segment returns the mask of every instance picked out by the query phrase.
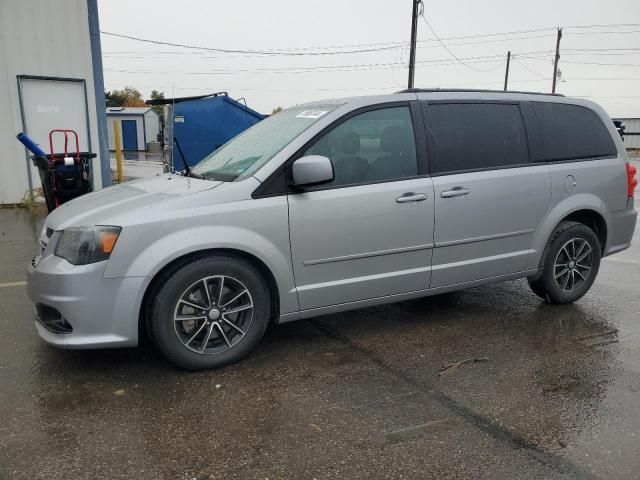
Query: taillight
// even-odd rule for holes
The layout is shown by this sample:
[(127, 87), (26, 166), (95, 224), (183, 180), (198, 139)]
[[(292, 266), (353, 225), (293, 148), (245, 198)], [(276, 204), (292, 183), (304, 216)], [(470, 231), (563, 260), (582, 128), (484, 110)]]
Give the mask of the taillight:
[(638, 183), (636, 176), (637, 170), (634, 165), (630, 163), (626, 163), (627, 179), (627, 185), (628, 189), (627, 191), (628, 197), (634, 198), (634, 190)]

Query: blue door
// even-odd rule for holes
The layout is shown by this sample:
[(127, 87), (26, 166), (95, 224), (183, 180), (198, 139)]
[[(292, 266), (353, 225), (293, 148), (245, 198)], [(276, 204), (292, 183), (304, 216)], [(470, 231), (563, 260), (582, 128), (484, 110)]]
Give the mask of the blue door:
[(137, 133), (137, 122), (134, 120), (122, 120), (121, 123), (122, 128), (123, 146), (123, 150), (136, 151), (138, 150)]

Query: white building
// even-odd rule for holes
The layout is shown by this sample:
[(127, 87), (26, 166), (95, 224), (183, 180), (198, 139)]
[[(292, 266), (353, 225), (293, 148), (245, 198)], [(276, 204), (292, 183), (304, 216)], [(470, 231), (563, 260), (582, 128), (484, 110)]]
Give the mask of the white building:
[(157, 141), (160, 130), (160, 124), (159, 117), (151, 107), (108, 107), (106, 111), (109, 145), (109, 150), (115, 150), (114, 126), (114, 122), (119, 122), (121, 126), (121, 135), (122, 149), (128, 151), (144, 151), (148, 150), (148, 143)]
[(640, 149), (640, 117), (635, 118), (615, 118), (615, 120), (619, 120), (623, 122), (625, 129), (623, 138), (626, 149)]
[[(80, 150), (96, 153), (97, 157), (92, 164), (92, 181), (94, 190), (111, 183), (108, 152), (97, 0), (0, 0), (0, 144), (2, 148), (0, 155), (0, 205), (20, 202), (29, 190), (41, 186), (36, 167), (32, 166), (27, 150), (15, 138), (18, 133), (25, 132), (38, 143), (45, 152), (49, 152), (49, 131), (53, 129), (74, 129), (80, 137)], [(63, 152), (62, 136), (53, 145), (57, 152)]]

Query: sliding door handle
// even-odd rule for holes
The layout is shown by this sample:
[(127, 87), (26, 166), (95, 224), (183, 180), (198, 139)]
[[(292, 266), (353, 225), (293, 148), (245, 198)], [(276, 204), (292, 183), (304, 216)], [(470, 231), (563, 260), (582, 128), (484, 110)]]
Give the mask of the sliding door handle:
[(416, 202), (423, 201), (428, 199), (428, 195), (425, 193), (420, 193), (408, 192), (399, 197), (396, 198), (396, 202), (399, 203)]
[(440, 195), (443, 198), (449, 198), (463, 196), (470, 194), (470, 190), (462, 187), (456, 187), (450, 190), (442, 191)]

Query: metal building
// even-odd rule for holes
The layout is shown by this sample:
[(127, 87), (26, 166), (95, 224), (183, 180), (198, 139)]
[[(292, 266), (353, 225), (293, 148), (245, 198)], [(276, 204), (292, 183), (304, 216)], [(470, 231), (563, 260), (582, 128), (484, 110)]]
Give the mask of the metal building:
[[(92, 165), (92, 182), (95, 189), (111, 183), (106, 136), (107, 136), (97, 0), (0, 0), (0, 137), (0, 143), (3, 148), (0, 158), (0, 205), (20, 202), (30, 190), (40, 186), (37, 170), (32, 166), (26, 150), (14, 137), (20, 132), (25, 132), (49, 152), (48, 131), (57, 128), (75, 129), (80, 134), (80, 151), (90, 151), (98, 155)], [(54, 145), (56, 150), (62, 151), (62, 139)]]
[(624, 133), (623, 139), (626, 149), (640, 149), (640, 117), (631, 118), (615, 118), (614, 120), (622, 121), (625, 128)]
[(115, 151), (114, 122), (119, 122), (121, 126), (122, 144), (122, 149), (126, 151), (147, 151), (149, 142), (154, 142), (158, 141), (158, 135), (160, 131), (160, 124), (159, 117), (155, 111), (149, 107), (108, 107), (106, 111), (109, 143), (109, 150)]

